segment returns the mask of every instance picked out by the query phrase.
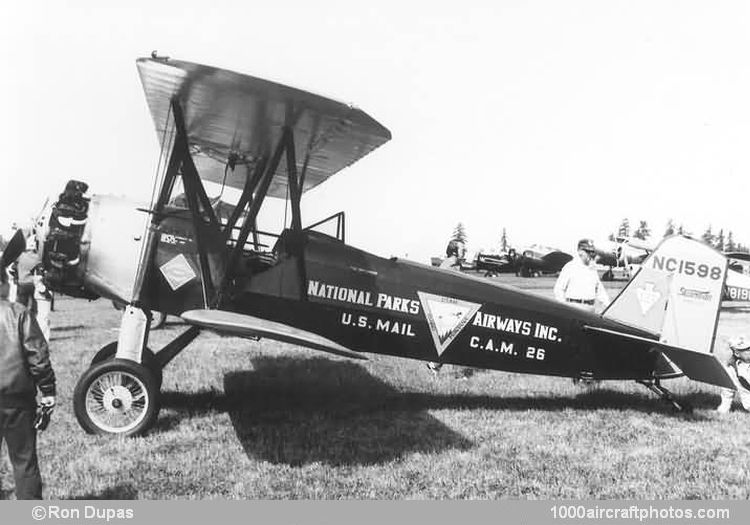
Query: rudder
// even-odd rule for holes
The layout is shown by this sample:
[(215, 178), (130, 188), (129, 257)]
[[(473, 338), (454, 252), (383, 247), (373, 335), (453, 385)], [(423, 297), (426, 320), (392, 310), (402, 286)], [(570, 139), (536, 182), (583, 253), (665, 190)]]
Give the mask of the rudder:
[(664, 239), (645, 261), (639, 271), (602, 315), (607, 318), (650, 332), (659, 337), (657, 347), (681, 368), (684, 373), (693, 379), (719, 385), (726, 386), (729, 379), (718, 361), (712, 354), (728, 263), (724, 255), (704, 243), (685, 236), (677, 235)]

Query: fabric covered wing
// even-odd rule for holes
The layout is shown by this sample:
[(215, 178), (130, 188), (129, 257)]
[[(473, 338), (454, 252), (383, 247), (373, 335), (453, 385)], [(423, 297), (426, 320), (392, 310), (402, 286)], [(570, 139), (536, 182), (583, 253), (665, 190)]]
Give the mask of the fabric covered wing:
[(358, 359), (366, 359), (366, 357), (354, 352), (343, 346), (319, 335), (283, 324), (243, 314), (219, 310), (191, 310), (183, 313), (181, 317), (189, 324), (241, 337), (263, 337), (300, 345), (346, 357)]
[[(280, 84), (238, 73), (183, 61), (167, 59), (142, 58), (137, 60), (137, 65), (158, 137), (161, 141), (169, 124), (171, 98), (177, 96), (184, 113), (188, 138), (197, 168), (202, 179), (242, 189), (249, 170), (262, 158), (270, 155), (281, 136), (284, 125), (294, 129), (296, 161), (299, 174), (306, 165), (303, 191), (313, 188), (332, 175), (363, 157), (391, 138), (390, 132), (364, 112), (349, 105)], [(268, 191), (268, 196), (284, 198), (287, 194), (286, 166), (282, 161)], [(238, 159), (236, 169), (225, 176), (225, 167), (230, 155)]]

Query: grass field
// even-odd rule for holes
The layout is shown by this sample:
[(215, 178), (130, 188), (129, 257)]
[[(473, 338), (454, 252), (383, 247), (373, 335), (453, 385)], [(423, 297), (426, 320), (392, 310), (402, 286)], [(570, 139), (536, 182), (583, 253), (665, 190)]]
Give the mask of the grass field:
[[(354, 362), (270, 341), (255, 342), (204, 333), (165, 369), (161, 412), (156, 426), (145, 438), (117, 439), (85, 435), (74, 418), (71, 395), (76, 381), (97, 349), (116, 338), (119, 315), (107, 301), (90, 302), (61, 298), (53, 315), (52, 355), (59, 386), (59, 403), (51, 427), (39, 437), (46, 497), (96, 499), (246, 498), (250, 499), (637, 498), (750, 498), (750, 416), (737, 408), (728, 416), (716, 416), (717, 388), (679, 378), (666, 385), (696, 408), (692, 415), (677, 413), (641, 386), (631, 383), (603, 383), (589, 388), (573, 385), (571, 380), (482, 371), (468, 376), (463, 369), (447, 366), (436, 377), (420, 362), (375, 356), (366, 362)], [(736, 333), (750, 332), (750, 312), (725, 312), (720, 317), (719, 345)], [(185, 328), (173, 321), (165, 330), (152, 333), (151, 346), (157, 349)], [(0, 463), (0, 495), (10, 497), (13, 484), (5, 452)], [(504, 278), (549, 296), (553, 280)]]

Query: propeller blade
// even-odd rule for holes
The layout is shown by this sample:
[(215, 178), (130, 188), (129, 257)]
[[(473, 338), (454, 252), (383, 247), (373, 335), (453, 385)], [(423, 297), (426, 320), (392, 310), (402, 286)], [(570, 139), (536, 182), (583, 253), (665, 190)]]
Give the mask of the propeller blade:
[(18, 229), (6, 246), (5, 250), (3, 251), (0, 263), (0, 267), (3, 269), (13, 263), (26, 249), (26, 240), (21, 229)]

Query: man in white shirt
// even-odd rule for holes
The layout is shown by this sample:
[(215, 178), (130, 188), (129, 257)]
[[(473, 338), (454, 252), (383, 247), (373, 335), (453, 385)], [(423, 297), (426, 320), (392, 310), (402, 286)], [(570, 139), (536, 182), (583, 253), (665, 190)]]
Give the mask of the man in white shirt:
[(554, 287), (554, 295), (557, 300), (592, 311), (597, 300), (604, 306), (609, 304), (609, 297), (601, 282), (594, 261), (596, 253), (592, 240), (584, 239), (578, 242), (577, 258), (575, 257), (563, 267)]

